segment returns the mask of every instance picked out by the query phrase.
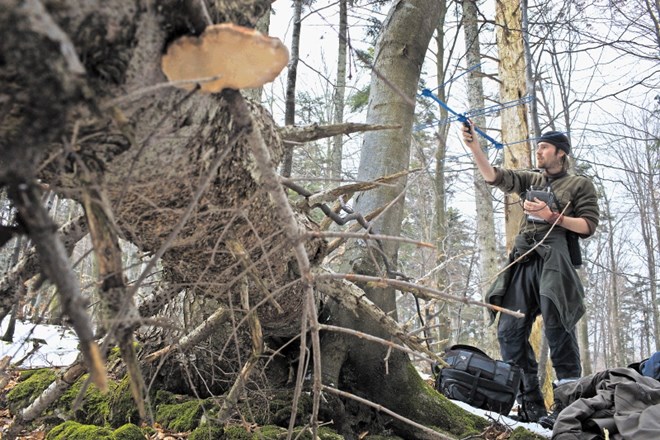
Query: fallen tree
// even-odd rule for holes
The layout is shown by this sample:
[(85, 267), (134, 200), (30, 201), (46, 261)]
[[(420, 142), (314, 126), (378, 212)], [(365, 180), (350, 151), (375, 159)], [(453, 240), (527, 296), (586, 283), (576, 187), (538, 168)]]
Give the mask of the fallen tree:
[[(149, 417), (142, 406), (152, 384), (197, 395), (227, 394), (223, 414), (234, 412), (237, 394), (261, 392), (263, 386), (282, 387), (296, 385), (292, 398), (291, 423), (310, 424), (315, 430), (320, 421), (331, 421), (346, 438), (356, 438), (360, 432), (389, 428), (406, 438), (427, 439), (478, 432), (485, 422), (461, 413), (423, 382), (408, 359), (411, 353), (431, 360), (436, 356), (360, 293), (383, 287), (363, 282), (361, 288), (329, 276), (319, 278), (317, 269), (327, 252), (326, 241), (304, 211), (291, 206), (275, 172), (284, 150), (282, 136), (297, 141), (357, 129), (350, 125), (327, 130), (280, 128), (262, 107), (229, 88), (217, 93), (202, 93), (194, 81), (180, 88), (167, 81), (161, 69), (161, 56), (172, 41), (184, 34), (199, 35), (210, 23), (229, 22), (250, 28), (269, 8), (270, 0), (215, 1), (207, 9), (204, 2), (166, 0), (157, 4), (112, 0), (101, 3), (27, 0), (1, 0), (0, 80), (8, 87), (0, 92), (3, 118), (0, 125), (0, 184), (6, 187), (29, 236), (35, 242), (44, 275), (57, 285), (63, 306), (80, 338), (85, 365), (102, 389), (104, 373), (96, 340), (70, 265), (52, 224), (38, 207), (39, 178), (58, 193), (82, 202), (98, 258), (105, 259), (100, 294), (107, 310), (100, 325), (119, 345), (133, 384), (133, 393), (143, 418)], [(117, 236), (131, 242), (151, 258), (141, 278), (129, 286), (117, 268)], [(146, 305), (133, 305), (135, 293), (157, 263), (161, 263), (163, 288)], [(309, 414), (296, 414), (302, 389), (311, 391), (314, 403)], [(133, 331), (140, 327), (143, 361), (141, 372), (132, 351)], [(166, 309), (185, 306), (185, 321)], [(38, 413), (33, 407), (21, 417), (24, 422)], [(292, 382), (289, 368), (297, 368), (296, 380)], [(377, 338), (360, 339), (360, 330)], [(309, 366), (312, 382), (304, 381)], [(337, 326), (347, 330), (338, 338)], [(47, 395), (40, 402), (53, 401)]]

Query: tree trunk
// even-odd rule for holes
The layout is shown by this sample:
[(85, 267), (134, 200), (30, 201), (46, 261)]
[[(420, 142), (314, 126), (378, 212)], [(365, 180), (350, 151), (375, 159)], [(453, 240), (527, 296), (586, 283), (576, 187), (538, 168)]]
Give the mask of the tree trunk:
[(619, 298), (620, 294), (619, 289), (618, 262), (614, 241), (614, 228), (608, 195), (604, 193), (602, 195), (609, 232), (608, 237), (608, 253), (610, 265), (609, 269), (610, 279), (609, 302), (609, 320), (611, 327), (610, 335), (612, 342), (613, 365), (626, 365), (625, 352), (620, 325), (619, 310)]
[[(497, 265), (496, 233), (495, 233), (492, 189), (485, 182), (479, 171), (475, 168), (473, 175), (475, 190), (477, 233), (477, 241), (480, 253), (481, 276), (483, 280), (493, 280), (498, 270)], [(463, 19), (465, 38), (467, 44), (466, 57), (468, 68), (476, 67), (468, 74), (468, 100), (470, 109), (479, 109), (485, 107), (485, 103), (483, 87), (483, 74), (480, 66), (481, 62), (478, 21), (478, 12), (475, 0), (465, 0), (463, 4)], [(486, 123), (485, 115), (474, 116), (474, 122), (477, 126), (485, 127)], [(495, 336), (491, 330), (485, 342), (491, 347), (495, 347)], [(487, 151), (488, 147), (485, 139), (479, 137), (482, 150)], [(489, 283), (482, 283), (482, 297), (485, 298)], [(487, 326), (491, 319), (489, 313), (484, 310), (484, 322)]]
[[(270, 26), (271, 14), (270, 8), (258, 21), (256, 27), (257, 30), (266, 35), (268, 35)], [(257, 102), (261, 104), (261, 100), (263, 91), (263, 86), (258, 88), (248, 89), (244, 91), (244, 95)]]
[(525, 78), (527, 94), (532, 98), (529, 104), (528, 115), (528, 123), (531, 128), (531, 137), (534, 139), (540, 137), (541, 133), (536, 95), (536, 79), (534, 65), (530, 45), (529, 18), (528, 0), (521, 1), (522, 23), (522, 33), (524, 46), (525, 60)]
[[(368, 180), (407, 169), (410, 155), (410, 139), (413, 120), (414, 102), (421, 68), (429, 41), (438, 22), (439, 9), (435, 0), (399, 1), (394, 3), (389, 13), (376, 47), (374, 71), (371, 82), (367, 123), (380, 124), (400, 124), (402, 128), (394, 133), (371, 132), (365, 135), (361, 153), (358, 180)], [(359, 395), (367, 394), (374, 402), (405, 416), (426, 424), (447, 416), (442, 399), (428, 390), (405, 354), (387, 348), (369, 341), (357, 340), (334, 334), (324, 336), (324, 383), (339, 383), (342, 388)], [(366, 213), (389, 204), (388, 209), (372, 226), (371, 231), (375, 233), (396, 236), (400, 234), (403, 206), (404, 178), (395, 185), (360, 194), (356, 197), (355, 211)], [(382, 262), (385, 258), (387, 269), (396, 269), (396, 245), (392, 242), (384, 242), (381, 250), (370, 250), (354, 245), (347, 251), (354, 273), (388, 276)], [(368, 297), (387, 314), (396, 318), (395, 292), (392, 288), (361, 284)], [(341, 325), (369, 334), (389, 338), (374, 321), (344, 314), (338, 316)], [(409, 426), (395, 423), (398, 433), (406, 438), (427, 438), (427, 434), (418, 432)], [(380, 267), (373, 265), (376, 259)], [(409, 32), (414, 26), (416, 33)]]
[[(449, 125), (440, 125), (436, 134), (437, 138), (435, 158), (434, 194), (435, 208), (435, 215), (433, 229), (435, 235), (436, 253), (435, 265), (440, 266), (445, 265), (448, 255), (447, 215), (445, 181), (447, 141)], [(446, 93), (445, 88), (446, 74), (444, 65), (445, 49), (444, 42), (445, 34), (444, 30), (447, 5), (445, 0), (439, 0), (440, 18), (436, 27), (435, 39), (437, 48), (436, 61), (436, 78), (439, 85), (437, 95), (441, 101), (446, 102)], [(451, 343), (452, 328), (451, 323), (451, 306), (449, 302), (440, 302), (437, 307), (446, 311), (438, 316), (438, 337), (440, 341), (446, 340)], [(436, 282), (439, 290), (444, 290), (449, 284), (448, 274), (446, 269), (437, 270)], [(447, 118), (448, 112), (444, 107), (438, 105), (439, 120)], [(439, 345), (438, 349), (445, 348)]]
[[(337, 63), (336, 82), (333, 94), (333, 120), (334, 124), (339, 124), (343, 123), (345, 98), (347, 58), (348, 34), (347, 17), (347, 4), (348, 0), (340, 0), (339, 5), (338, 53)], [(341, 179), (342, 169), (343, 135), (337, 135), (333, 137), (329, 165), (329, 177), (332, 179)]]
[[(521, 28), (521, 15), (520, 2), (513, 0), (502, 0), (497, 2), (496, 14), (497, 40), (499, 57), (500, 101), (505, 102), (519, 99), (526, 94), (525, 79), (524, 49)], [(501, 115), (502, 136), (500, 141), (504, 144), (518, 142), (504, 148), (504, 167), (511, 169), (528, 169), (532, 167), (530, 148), (528, 142), (519, 142), (529, 138), (525, 107), (521, 105), (502, 110)], [(523, 213), (519, 203), (519, 197), (513, 193), (505, 197), (505, 211), (507, 250), (511, 250), (514, 238), (517, 234), (523, 218)]]
[[(290, 48), (290, 58), (288, 66), (286, 87), (285, 106), (285, 125), (290, 126), (295, 125), (295, 114), (297, 70), (299, 59), (299, 53), (301, 30), (302, 25), (301, 21), (302, 7), (302, 0), (293, 0), (294, 12), (292, 19), (293, 23), (292, 32), (292, 40)], [(291, 177), (293, 158), (293, 146), (290, 145), (285, 149), (281, 173), (283, 177)]]

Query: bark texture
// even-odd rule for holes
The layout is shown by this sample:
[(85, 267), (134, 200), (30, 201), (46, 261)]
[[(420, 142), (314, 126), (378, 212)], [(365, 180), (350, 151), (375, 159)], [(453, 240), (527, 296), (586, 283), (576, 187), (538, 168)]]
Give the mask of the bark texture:
[[(523, 38), (521, 30), (522, 14), (519, 1), (507, 0), (498, 0), (496, 10), (497, 42), (499, 57), (500, 101), (506, 102), (520, 99), (526, 95), (525, 72), (525, 62)], [(526, 115), (526, 106), (521, 105), (513, 107), (501, 111), (502, 143), (519, 142), (504, 148), (504, 167), (511, 169), (527, 169), (532, 168), (530, 149), (528, 142), (520, 142), (529, 138), (529, 133)], [(515, 195), (507, 195), (505, 207), (507, 250), (510, 250), (521, 223), (523, 213), (521, 208), (518, 204), (519, 198)]]
[[(483, 299), (489, 286), (489, 280), (493, 280), (498, 270), (498, 259), (496, 245), (496, 237), (494, 221), (493, 198), (492, 190), (485, 182), (479, 171), (475, 169), (474, 176), (477, 228), (477, 242), (479, 246), (481, 273), (483, 281), (481, 291)], [(485, 107), (485, 99), (483, 87), (483, 74), (480, 66), (481, 62), (481, 56), (478, 21), (478, 11), (476, 1), (472, 0), (464, 0), (463, 5), (463, 19), (465, 38), (467, 43), (466, 56), (468, 68), (475, 68), (468, 74), (468, 100), (470, 109), (479, 109)], [(478, 126), (485, 128), (486, 120), (484, 115), (474, 116), (474, 123)], [(487, 343), (489, 347), (495, 346), (495, 336), (492, 330), (488, 335)], [(481, 148), (488, 154), (488, 146), (486, 140), (479, 136)], [(484, 311), (484, 324), (488, 325), (491, 319), (488, 313)]]

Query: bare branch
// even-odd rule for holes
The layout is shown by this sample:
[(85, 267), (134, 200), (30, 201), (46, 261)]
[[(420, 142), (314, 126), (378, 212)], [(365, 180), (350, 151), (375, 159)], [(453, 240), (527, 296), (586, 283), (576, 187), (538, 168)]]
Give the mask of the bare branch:
[(390, 286), (403, 291), (409, 292), (428, 300), (441, 298), (463, 303), (481, 306), (499, 312), (508, 314), (518, 318), (523, 318), (525, 314), (480, 301), (473, 300), (468, 298), (459, 297), (431, 288), (404, 281), (386, 278), (355, 274), (341, 274), (326, 273), (317, 276), (317, 280), (342, 279), (353, 282), (358, 281), (377, 284), (384, 286)]
[(338, 395), (341, 397), (351, 399), (385, 413), (394, 418), (412, 426), (427, 434), (431, 435), (431, 438), (436, 438), (442, 440), (452, 440), (452, 438), (444, 435), (425, 426), (417, 423), (394, 412), (384, 407), (350, 393), (331, 387), (323, 385), (322, 390)]
[(56, 233), (56, 226), (50, 218), (45, 208), (41, 203), (37, 183), (20, 183), (14, 188), (10, 188), (10, 196), (28, 230), (40, 258), (41, 267), (48, 278), (57, 286), (63, 312), (71, 319), (73, 327), (80, 341), (80, 348), (88, 368), (95, 383), (100, 390), (107, 391), (107, 380), (105, 368), (99, 348), (95, 341), (93, 327), (86, 309), (87, 302), (80, 289), (80, 285), (68, 259), (65, 248)]
[(25, 425), (40, 416), (50, 405), (58, 400), (70, 387), (79, 378), (87, 371), (80, 357), (72, 364), (60, 375), (56, 379), (49, 387), (26, 408), (16, 415), (11, 425), (6, 432), (7, 439), (14, 439)]
[(352, 238), (366, 240), (374, 240), (393, 241), (403, 243), (413, 244), (420, 247), (435, 249), (435, 245), (417, 240), (414, 240), (404, 237), (391, 236), (375, 234), (371, 234), (367, 232), (361, 233), (340, 232), (324, 231), (310, 231), (305, 234), (306, 237), (315, 238), (334, 237), (338, 237), (347, 239)]
[[(240, 372), (234, 384), (228, 393), (219, 411), (218, 418), (221, 423), (225, 423), (229, 419), (231, 412), (236, 406), (238, 402), (239, 396), (242, 393), (252, 371), (263, 351), (263, 336), (261, 326), (257, 316), (256, 310), (253, 310), (248, 313), (248, 319), (252, 342), (252, 351), (250, 356)], [(249, 287), (246, 279), (244, 279), (240, 287), (242, 307), (246, 310), (250, 310), (249, 296), (248, 291)]]
[[(135, 349), (132, 324), (138, 316), (132, 296), (128, 296), (123, 274), (122, 253), (111, 212), (103, 192), (93, 185), (89, 184), (83, 189), (83, 202), (93, 245), (101, 283), (101, 298), (106, 309), (107, 319), (114, 321), (110, 333), (115, 335), (122, 359), (127, 368), (132, 396), (136, 404), (141, 420), (152, 423), (146, 409), (145, 401), (148, 397), (145, 392), (145, 384), (140, 369)], [(83, 166), (84, 180), (89, 178), (88, 171)]]
[(169, 345), (157, 351), (150, 354), (144, 358), (145, 362), (152, 362), (157, 359), (170, 353), (175, 350), (185, 351), (207, 337), (211, 335), (216, 328), (223, 323), (226, 322), (230, 312), (224, 308), (219, 308), (203, 322), (188, 334), (180, 339), (177, 343)]
[[(355, 313), (362, 312), (370, 316), (371, 318), (380, 323), (387, 332), (401, 341), (410, 348), (418, 352), (424, 353), (435, 361), (443, 362), (439, 356), (432, 352), (417, 338), (408, 334), (397, 322), (384, 312), (370, 300), (367, 297), (363, 290), (346, 280), (349, 276), (341, 274), (335, 274), (326, 269), (319, 269), (316, 273), (317, 286), (320, 291), (339, 302), (345, 307)], [(375, 277), (364, 277), (381, 280)]]
[[(37, 274), (39, 270), (39, 257), (36, 249), (32, 248), (29, 253), (0, 279), (0, 310), (11, 307), (15, 300), (18, 283), (28, 280)], [(63, 245), (66, 251), (69, 256), (76, 244), (88, 233), (87, 224), (83, 215), (70, 221), (61, 227), (58, 232)], [(0, 312), (0, 317), (4, 314)]]
[[(358, 338), (367, 340), (381, 344), (394, 349), (402, 351), (409, 354), (418, 360), (421, 360), (429, 362), (439, 362), (435, 359), (420, 355), (420, 353), (405, 346), (400, 345), (388, 340), (362, 332), (348, 328), (324, 324), (320, 324), (320, 330), (331, 331), (352, 335)], [(445, 366), (449, 365), (443, 364)]]
[[(293, 248), (301, 275), (305, 296), (305, 307), (303, 313), (310, 322), (313, 351), (320, 354), (320, 341), (317, 314), (312, 286), (313, 280), (310, 262), (303, 243), (302, 235), (286, 194), (280, 183), (277, 175), (271, 165), (272, 161), (269, 152), (259, 131), (255, 130), (251, 115), (243, 98), (236, 90), (225, 90), (222, 95), (230, 102), (232, 114), (238, 125), (246, 128), (247, 141), (261, 175), (263, 188), (268, 192), (273, 202), (283, 223), (283, 229), (289, 241), (293, 244)], [(318, 412), (320, 404), (321, 368), (320, 363), (314, 362), (314, 370), (312, 427), (315, 437), (318, 424)], [(299, 396), (302, 388), (302, 371), (305, 363), (300, 361), (298, 378), (292, 406), (291, 422), (295, 422), (297, 403), (295, 396)], [(303, 336), (308, 323), (303, 319)], [(291, 424), (288, 436), (291, 437), (293, 424)], [(301, 345), (302, 354), (305, 347)], [(305, 338), (301, 337), (301, 344)]]
[(342, 134), (348, 134), (357, 132), (396, 129), (402, 128), (396, 125), (380, 125), (349, 123), (336, 124), (320, 126), (315, 124), (303, 127), (290, 126), (280, 127), (278, 131), (283, 141), (289, 143), (303, 143), (331, 137)]

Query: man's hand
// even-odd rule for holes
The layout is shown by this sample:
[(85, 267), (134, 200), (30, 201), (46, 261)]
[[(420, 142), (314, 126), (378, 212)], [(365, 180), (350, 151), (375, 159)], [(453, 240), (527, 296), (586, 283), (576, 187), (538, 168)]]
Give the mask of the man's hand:
[(471, 122), (467, 121), (462, 124), (462, 132), (464, 144), (471, 150), (474, 151), (481, 148), (477, 139), (473, 126)]
[(490, 163), (488, 158), (482, 149), (477, 139), (473, 124), (469, 120), (461, 124), (464, 144), (471, 151), (478, 169), (484, 178), (486, 182), (491, 183), (495, 181), (496, 177), (496, 172)]
[(523, 204), (524, 213), (538, 217), (546, 221), (551, 218), (553, 213), (552, 211), (545, 202), (535, 197), (533, 201), (525, 200)]

